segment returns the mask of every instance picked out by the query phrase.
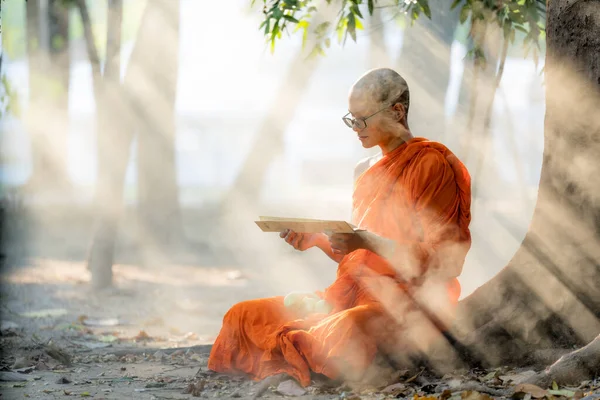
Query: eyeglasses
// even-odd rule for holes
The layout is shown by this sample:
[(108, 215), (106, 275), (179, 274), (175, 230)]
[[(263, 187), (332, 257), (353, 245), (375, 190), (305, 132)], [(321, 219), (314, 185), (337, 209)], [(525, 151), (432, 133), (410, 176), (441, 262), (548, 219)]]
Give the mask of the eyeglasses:
[(390, 107), (389, 105), (366, 117), (362, 118), (352, 118), (347, 116), (352, 113), (348, 112), (342, 119), (347, 126), (352, 129), (363, 130), (367, 127), (366, 120)]

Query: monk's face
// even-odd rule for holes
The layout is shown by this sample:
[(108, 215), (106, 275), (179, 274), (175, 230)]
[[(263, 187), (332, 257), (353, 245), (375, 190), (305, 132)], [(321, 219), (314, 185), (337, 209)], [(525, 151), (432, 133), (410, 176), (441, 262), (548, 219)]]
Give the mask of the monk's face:
[(357, 124), (352, 128), (361, 142), (364, 148), (371, 148), (377, 146), (384, 146), (397, 137), (395, 125), (397, 124), (390, 112), (392, 108), (378, 102), (374, 98), (371, 94), (360, 90), (352, 90), (349, 97), (349, 106), (348, 110), (353, 118), (358, 120), (366, 118), (365, 122), (366, 126), (363, 130)]

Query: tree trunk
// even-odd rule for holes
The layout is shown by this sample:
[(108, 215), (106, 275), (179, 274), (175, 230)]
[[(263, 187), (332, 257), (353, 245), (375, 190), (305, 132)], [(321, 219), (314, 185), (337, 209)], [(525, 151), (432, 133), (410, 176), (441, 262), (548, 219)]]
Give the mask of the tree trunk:
[(59, 0), (51, 0), (44, 2), (33, 0), (26, 3), (29, 67), (29, 107), (27, 117), (27, 124), (32, 146), (32, 173), (28, 185), (31, 190), (65, 188), (69, 182), (66, 161), (68, 133), (68, 100), (70, 69), (69, 44), (69, 26), (68, 9)]
[[(92, 275), (92, 287), (101, 288), (111, 285), (116, 240), (118, 232), (118, 221), (123, 207), (123, 190), (125, 173), (129, 158), (129, 150), (131, 146), (132, 128), (127, 122), (126, 107), (120, 82), (120, 57), (123, 4), (122, 0), (108, 0), (107, 47), (106, 59), (103, 78), (99, 76), (99, 67), (95, 75), (97, 132), (98, 176), (95, 204), (97, 218), (88, 260), (88, 267)], [(99, 61), (95, 55), (89, 58)]]
[(599, 144), (600, 126), (597, 110), (600, 103), (600, 2), (557, 0), (548, 3), (547, 17), (546, 94), (545, 146), (538, 200), (531, 225), (521, 247), (508, 265), (494, 278), (461, 302), (454, 333), (473, 349), (486, 364), (514, 363), (526, 362), (533, 349), (580, 346), (592, 341), (600, 331), (600, 184)]
[(459, 22), (459, 12), (460, 6), (450, 11), (450, 3), (444, 0), (430, 0), (431, 19), (421, 16), (414, 24), (404, 30), (404, 38), (397, 71), (406, 78), (411, 90), (411, 104), (409, 114), (409, 124), (413, 132), (419, 136), (424, 136), (432, 140), (443, 140), (445, 129), (445, 103), (446, 93), (450, 78), (450, 48), (454, 38), (454, 34)]
[(141, 230), (139, 238), (146, 262), (153, 256), (165, 256), (170, 247), (183, 240), (183, 229), (181, 221), (175, 159), (175, 142), (176, 128), (175, 107), (179, 60), (179, 36), (180, 12), (179, 1), (165, 0), (150, 0), (148, 4), (148, 19), (144, 33), (147, 46), (140, 56), (144, 65), (146, 81), (142, 83), (147, 91), (145, 96), (140, 98), (143, 112), (137, 122), (139, 127), (138, 146), (138, 198)]

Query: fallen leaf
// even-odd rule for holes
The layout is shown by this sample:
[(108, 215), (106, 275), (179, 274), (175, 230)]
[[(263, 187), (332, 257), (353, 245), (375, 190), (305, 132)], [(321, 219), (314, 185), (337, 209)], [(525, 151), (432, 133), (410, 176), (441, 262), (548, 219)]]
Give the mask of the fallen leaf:
[(553, 381), (552, 384), (552, 390), (559, 390), (558, 383), (557, 385), (556, 381)]
[(464, 400), (492, 400), (492, 399), (489, 395), (475, 391), (463, 391), (461, 394), (461, 399)]
[(455, 379), (451, 379), (445, 383), (452, 389), (456, 388), (462, 385), (463, 383), (464, 382), (460, 379), (454, 378)]
[(410, 378), (405, 381), (404, 383), (409, 383), (416, 379), (419, 376), (424, 372), (424, 368), (422, 368), (419, 372)]
[(549, 393), (556, 396), (563, 396), (568, 397), (570, 398), (575, 396), (576, 393), (577, 392), (566, 389), (554, 390), (553, 388), (552, 390), (548, 390), (548, 394)]
[(281, 394), (287, 396), (301, 396), (305, 394), (306, 390), (302, 387), (294, 380), (290, 379), (280, 383), (277, 388), (276, 391)]
[(119, 338), (113, 335), (103, 335), (105, 336), (101, 336), (97, 339), (101, 342), (106, 343), (112, 343), (118, 340)]
[(543, 389), (538, 386), (531, 384), (522, 383), (522, 384), (517, 385), (515, 388), (514, 393), (529, 393), (534, 398), (540, 398), (544, 397), (548, 395), (548, 391), (544, 389)]
[(206, 381), (202, 380), (199, 381), (194, 383), (190, 383), (183, 392), (183, 394), (190, 394), (194, 397), (200, 397), (202, 391), (203, 391), (206, 384)]
[(39, 318), (54, 317), (58, 317), (63, 316), (68, 314), (68, 311), (65, 309), (43, 309), (45, 310), (33, 311), (20, 314), (21, 316), (29, 318)]
[(89, 392), (83, 392), (79, 395), (82, 397), (89, 397), (91, 396)]
[(532, 370), (528, 370), (520, 373), (515, 374), (511, 374), (499, 376), (499, 380), (500, 379), (505, 383), (511, 382), (513, 384), (519, 384), (524, 382), (531, 377), (537, 374), (536, 373), (536, 372)]
[(382, 393), (390, 393), (403, 390), (407, 387), (402, 383), (397, 383), (388, 386), (382, 390)]
[(141, 330), (134, 338), (135, 341), (149, 341), (153, 339), (143, 330)]

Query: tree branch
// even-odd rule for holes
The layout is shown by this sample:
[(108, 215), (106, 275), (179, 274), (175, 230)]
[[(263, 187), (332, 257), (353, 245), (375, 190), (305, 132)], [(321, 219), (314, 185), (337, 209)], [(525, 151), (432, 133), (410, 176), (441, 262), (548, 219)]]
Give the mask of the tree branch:
[(91, 26), (91, 21), (85, 0), (77, 0), (77, 5), (81, 16), (88, 55), (92, 68), (92, 73), (95, 98), (98, 99), (102, 76), (101, 69), (100, 60), (95, 43), (93, 32)]

